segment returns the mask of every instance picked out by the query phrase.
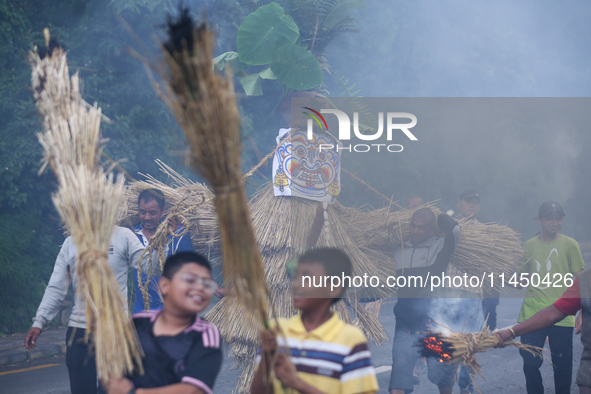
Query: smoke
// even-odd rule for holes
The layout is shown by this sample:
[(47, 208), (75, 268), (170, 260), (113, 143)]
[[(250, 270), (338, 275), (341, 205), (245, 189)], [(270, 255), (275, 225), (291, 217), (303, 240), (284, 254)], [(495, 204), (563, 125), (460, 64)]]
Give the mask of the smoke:
[(591, 32), (591, 27), (586, 21), (591, 6), (588, 2), (574, 1), (566, 4), (529, 0), (517, 2), (506, 0), (491, 2), (454, 0), (442, 2), (434, 0), (405, 1), (367, 0), (365, 9), (357, 15), (362, 32), (357, 35), (348, 35), (330, 47), (326, 55), (334, 69), (348, 76), (362, 88), (361, 95), (378, 97), (387, 96), (431, 97), (450, 96), (462, 97), (495, 96), (499, 97), (512, 96), (588, 96), (591, 84), (586, 65), (591, 55), (585, 39)]
[(483, 317), (481, 309), (481, 298), (432, 298), (431, 303), (429, 316), (433, 322), (432, 331), (442, 333), (448, 335), (454, 332), (472, 332), (481, 331), (483, 324)]
[[(591, 50), (585, 41), (591, 32), (585, 16), (591, 11), (591, 3), (580, 1), (563, 4), (529, 0), (518, 2), (503, 0), (495, 2), (454, 0), (443, 2), (423, 0), (413, 2), (380, 0), (367, 0), (365, 9), (356, 14), (362, 33), (343, 36), (332, 45), (325, 55), (337, 76), (345, 75), (364, 97), (587, 97), (591, 92), (591, 76), (588, 72)], [(582, 102), (569, 101), (550, 103), (542, 109), (534, 109), (540, 103), (533, 100), (523, 113), (505, 117), (502, 112), (485, 119), (482, 112), (461, 114), (463, 118), (473, 117), (473, 126), (442, 131), (435, 126), (419, 135), (419, 142), (404, 152), (405, 156), (357, 174), (387, 195), (401, 202), (416, 194), (427, 200), (440, 200), (441, 210), (455, 209), (460, 192), (468, 188), (476, 188), (482, 196), (481, 213), (488, 219), (509, 225), (529, 238), (540, 229), (533, 219), (541, 202), (551, 199), (561, 201), (567, 214), (562, 231), (583, 241), (589, 238), (590, 226), (569, 213), (585, 216), (591, 212), (583, 197), (591, 192), (589, 181), (585, 173), (590, 161), (582, 154), (582, 147), (591, 144), (591, 135), (585, 133), (586, 111)], [(342, 91), (342, 81), (327, 76), (329, 91), (335, 96)], [(351, 168), (351, 156), (344, 156), (343, 168)], [(362, 205), (360, 199), (368, 196), (357, 192), (357, 201), (351, 198), (353, 204)], [(346, 201), (348, 184), (344, 184), (341, 200)], [(491, 127), (480, 127), (490, 121)], [(450, 112), (449, 117), (460, 115)]]

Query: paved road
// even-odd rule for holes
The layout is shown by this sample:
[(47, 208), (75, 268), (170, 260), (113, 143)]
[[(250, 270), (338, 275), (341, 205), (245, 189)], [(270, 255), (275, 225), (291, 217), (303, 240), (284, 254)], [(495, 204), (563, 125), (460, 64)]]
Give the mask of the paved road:
[[(43, 393), (54, 394), (69, 394), (68, 377), (64, 357), (52, 359), (8, 367), (0, 368), (0, 393), (18, 394), (22, 393), (33, 394)], [(482, 365), (484, 375), (487, 380), (477, 377), (476, 381), (482, 393), (501, 393), (516, 394), (525, 392), (525, 381), (522, 371), (522, 362), (517, 350), (513, 348), (506, 348), (493, 350), (479, 355), (478, 359)], [(380, 393), (387, 393), (390, 373), (392, 336), (395, 321), (392, 312), (393, 302), (385, 302), (380, 313), (381, 319), (389, 333), (389, 342), (383, 346), (372, 346), (372, 353), (374, 364), (378, 373), (378, 381), (381, 388)], [(233, 362), (230, 358), (226, 357), (216, 384), (215, 393), (230, 394), (239, 376), (239, 372), (233, 368)], [(521, 303), (521, 299), (516, 298), (502, 299), (498, 309), (499, 315), (499, 326), (504, 327), (515, 323)], [(547, 393), (553, 393), (553, 374), (551, 364), (547, 359), (541, 368)], [(415, 388), (415, 393), (438, 394), (436, 387), (427, 380), (426, 373), (422, 373), (420, 377), (420, 383)], [(574, 341), (574, 366), (575, 374), (579, 363), (582, 347), (579, 336), (575, 336)], [(573, 383), (572, 394), (578, 393), (578, 388)], [(460, 392), (456, 385), (454, 393)]]
[(28, 363), (19, 364), (9, 367), (0, 368), (0, 393), (7, 394), (27, 393), (28, 394), (63, 394), (70, 393), (69, 386), (68, 372), (65, 363), (65, 356), (60, 356), (62, 357), (35, 361)]

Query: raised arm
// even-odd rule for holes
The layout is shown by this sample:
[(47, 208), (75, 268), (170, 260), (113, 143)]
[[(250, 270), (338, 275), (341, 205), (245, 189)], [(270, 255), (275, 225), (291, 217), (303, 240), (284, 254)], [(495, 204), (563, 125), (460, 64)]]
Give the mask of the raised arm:
[(555, 303), (540, 311), (530, 318), (508, 329), (502, 330), (495, 333), (501, 343), (519, 336), (548, 327), (563, 319), (569, 315), (575, 315), (581, 307), (581, 294), (580, 289), (578, 277), (573, 283)]
[(500, 343), (510, 340), (516, 337), (546, 328), (565, 318), (567, 315), (559, 311), (554, 305), (551, 305), (546, 308), (538, 312), (533, 316), (525, 321), (514, 326), (509, 329), (505, 329), (497, 332), (495, 334), (499, 339)]

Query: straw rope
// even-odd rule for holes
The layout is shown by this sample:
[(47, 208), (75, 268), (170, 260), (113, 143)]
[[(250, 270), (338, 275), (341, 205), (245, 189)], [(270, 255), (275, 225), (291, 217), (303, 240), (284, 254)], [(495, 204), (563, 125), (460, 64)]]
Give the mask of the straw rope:
[[(499, 275), (503, 273), (512, 274), (522, 254), (520, 234), (516, 232), (507, 226), (493, 223), (484, 224), (468, 219), (460, 219), (459, 224), (462, 230), (460, 240), (451, 258), (450, 263), (461, 271), (471, 275), (481, 276), (485, 273)], [(369, 248), (388, 253), (399, 247), (403, 247), (403, 241), (409, 239), (410, 233), (410, 224), (412, 216), (417, 209), (428, 208), (432, 210), (437, 217), (441, 212), (435, 206), (434, 201), (413, 209), (403, 209), (389, 213), (387, 208), (376, 209), (364, 212), (344, 207), (342, 215), (347, 218), (344, 222), (349, 228), (348, 232), (354, 235), (356, 242)]]
[(132, 372), (136, 368), (143, 374), (141, 361), (142, 353), (137, 336), (126, 313), (124, 298), (108, 261), (108, 251), (117, 215), (119, 200), (123, 192), (124, 179), (121, 175), (114, 179), (112, 174), (107, 175), (98, 162), (101, 152), (100, 126), (101, 112), (97, 106), (90, 106), (81, 99), (77, 73), (70, 78), (65, 51), (49, 39), (49, 32), (45, 29), (47, 52), (41, 58), (36, 48), (29, 53), (29, 61), (33, 69), (31, 81), (37, 107), (43, 119), (44, 132), (37, 135), (44, 150), (42, 172), (49, 164), (58, 179), (58, 188), (52, 199), (55, 206), (71, 236), (78, 252), (74, 274), (78, 277), (77, 296), (85, 309), (87, 327), (85, 341), (95, 348), (97, 371), (100, 381), (105, 385), (110, 378), (119, 378)]

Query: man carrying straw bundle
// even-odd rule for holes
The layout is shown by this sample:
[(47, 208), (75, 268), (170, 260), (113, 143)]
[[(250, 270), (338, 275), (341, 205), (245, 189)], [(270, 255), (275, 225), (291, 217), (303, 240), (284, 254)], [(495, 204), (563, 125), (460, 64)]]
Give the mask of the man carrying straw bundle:
[[(428, 208), (421, 208), (414, 212), (411, 221), (411, 237), (410, 242), (406, 242), (393, 253), (397, 265), (402, 268), (396, 272), (400, 276), (427, 275), (428, 272), (439, 273), (446, 271), (453, 251), (459, 241), (461, 230), (455, 221), (447, 215), (443, 214), (436, 220), (433, 212)], [(422, 294), (410, 288), (398, 288), (398, 301), (394, 308), (394, 313), (396, 317), (396, 325), (392, 353), (393, 362), (389, 388), (391, 394), (402, 394), (413, 391), (412, 372), (415, 364), (419, 357), (419, 351), (415, 345), (421, 333), (427, 331), (431, 309), (430, 294)], [(438, 386), (440, 393), (451, 393), (455, 379), (455, 365), (447, 363), (441, 363), (437, 360), (428, 360), (429, 380)], [(445, 232), (445, 237), (436, 237), (434, 233), (437, 225)]]
[[(138, 210), (140, 222), (134, 229), (135, 233), (142, 244), (146, 247), (150, 244), (150, 240), (155, 234), (158, 227), (163, 221), (166, 214), (165, 199), (163, 191), (153, 188), (142, 191), (138, 197)], [(138, 272), (134, 268), (134, 283), (136, 299), (133, 309), (134, 314), (146, 309), (153, 310), (162, 308), (163, 304), (158, 287), (158, 280), (161, 278), (148, 275), (144, 270), (138, 279)], [(168, 236), (168, 257), (177, 252), (188, 251), (194, 251), (189, 234), (181, 234), (185, 231), (182, 227), (169, 224), (176, 227), (175, 236), (171, 235)], [(147, 295), (148, 301), (143, 297)]]
[[(71, 236), (64, 241), (55, 263), (54, 269), (36, 314), (33, 320), (33, 325), (26, 335), (25, 344), (26, 348), (30, 350), (35, 348), (35, 343), (44, 328), (57, 314), (68, 292), (70, 279), (75, 293), (77, 292), (78, 279), (75, 266), (78, 253)], [(72, 394), (85, 394), (97, 392), (97, 375), (93, 349), (84, 340), (87, 327), (84, 300), (76, 295), (69, 322), (66, 337), (67, 350), (66, 355), (66, 362), (70, 378), (70, 386)], [(112, 234), (108, 258), (109, 264), (113, 270), (122, 294), (127, 295), (127, 275), (131, 268), (137, 268), (144, 247), (130, 229), (116, 226)], [(147, 272), (150, 263), (145, 257), (141, 264)], [(152, 265), (158, 267), (156, 260)]]

